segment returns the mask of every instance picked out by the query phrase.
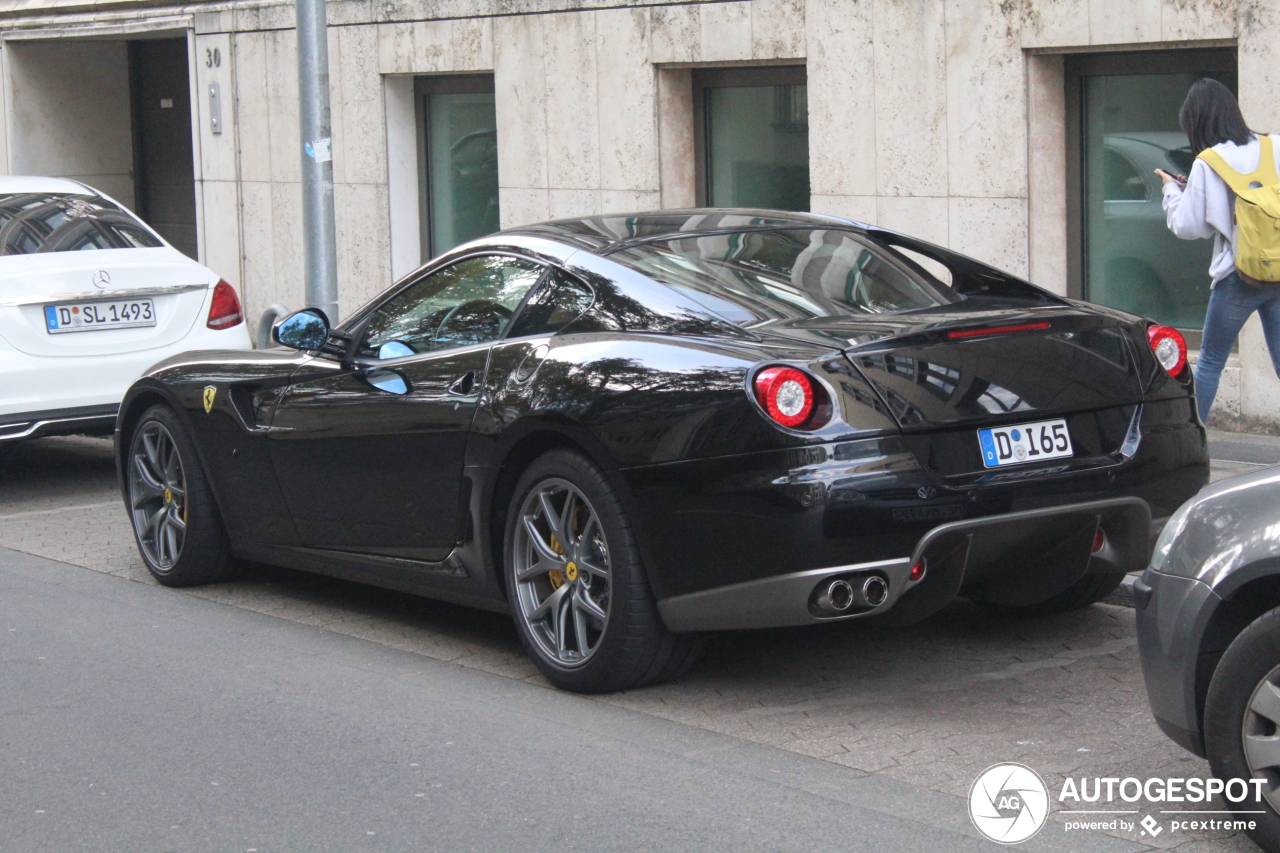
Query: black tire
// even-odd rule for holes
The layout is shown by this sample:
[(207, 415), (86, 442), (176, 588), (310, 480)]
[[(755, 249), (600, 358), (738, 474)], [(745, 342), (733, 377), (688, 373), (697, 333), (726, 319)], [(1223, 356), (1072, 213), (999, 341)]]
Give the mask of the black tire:
[[(1225, 780), (1253, 778), (1254, 774), (1249, 766), (1244, 745), (1246, 725), (1256, 734), (1275, 735), (1277, 721), (1268, 721), (1249, 711), (1250, 702), (1265, 680), (1275, 683), (1280, 676), (1280, 607), (1257, 618), (1231, 643), (1214, 672), (1207, 695), (1204, 718), (1204, 744), (1214, 777)], [(1255, 786), (1248, 785), (1248, 797), (1238, 804), (1223, 798), (1228, 808), (1243, 811), (1263, 810), (1264, 814), (1243, 816), (1256, 821), (1256, 829), (1247, 833), (1256, 844), (1269, 853), (1280, 853), (1280, 819), (1275, 806), (1264, 797), (1254, 799)], [(1273, 771), (1261, 774), (1270, 777), (1267, 789), (1280, 783), (1280, 772)]]
[[(695, 661), (701, 647), (700, 637), (670, 633), (660, 619), (635, 538), (616, 493), (602, 472), (584, 456), (568, 450), (553, 450), (538, 458), (522, 475), (513, 494), (505, 532), (503, 570), (514, 622), (527, 652), (543, 674), (559, 688), (583, 694), (616, 691), (671, 679), (688, 669)], [(556, 511), (566, 515), (568, 497), (574, 490), (587, 518), (598, 522), (605, 548), (596, 550), (595, 563), (607, 562), (608, 583), (580, 569), (578, 574), (561, 572), (558, 585), (543, 572), (527, 573), (523, 582), (517, 579), (518, 563), (529, 568), (528, 561), (537, 554), (526, 528), (526, 512), (537, 513), (537, 496), (563, 489), (566, 502)], [(595, 597), (607, 601), (607, 618), (595, 634), (593, 646), (577, 661), (564, 661), (549, 644), (548, 626), (541, 621), (530, 621), (528, 613), (568, 585), (560, 599), (569, 598), (583, 585)], [(569, 548), (584, 547), (591, 521), (586, 521), (576, 544)], [(568, 566), (573, 566), (571, 551), (560, 550)], [(551, 547), (556, 547), (556, 537), (550, 536)], [(577, 639), (579, 648), (590, 641)], [(545, 514), (538, 523), (547, 522)]]
[(1065, 590), (1044, 601), (1026, 605), (995, 604), (984, 602), (977, 598), (972, 599), (991, 610), (1014, 618), (1048, 616), (1079, 610), (1105, 599), (1121, 585), (1126, 573), (1113, 573), (1089, 574), (1084, 576)]
[[(142, 415), (131, 433), (126, 452), (125, 486), (136, 543), (147, 568), (160, 584), (173, 587), (195, 586), (230, 580), (241, 572), (241, 563), (232, 556), (229, 540), (193, 443), (178, 415), (168, 405), (154, 405)], [(182, 497), (177, 498), (178, 490), (166, 488), (158, 505), (154, 491), (144, 484), (137, 454), (146, 455), (145, 436), (167, 436), (176, 452), (177, 467), (170, 463), (161, 468), (177, 470), (181, 475)], [(183, 522), (185, 529), (179, 547), (156, 543), (157, 534), (148, 534), (147, 521), (155, 516), (150, 510), (157, 505)], [(147, 463), (147, 470), (154, 480), (153, 463)]]

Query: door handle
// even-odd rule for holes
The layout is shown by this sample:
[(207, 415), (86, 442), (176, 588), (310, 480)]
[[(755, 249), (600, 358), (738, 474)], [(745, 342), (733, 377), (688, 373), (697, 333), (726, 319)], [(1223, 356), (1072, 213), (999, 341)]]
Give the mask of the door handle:
[(476, 376), (474, 371), (469, 371), (450, 384), (447, 390), (449, 394), (459, 396), (469, 396), (474, 389)]

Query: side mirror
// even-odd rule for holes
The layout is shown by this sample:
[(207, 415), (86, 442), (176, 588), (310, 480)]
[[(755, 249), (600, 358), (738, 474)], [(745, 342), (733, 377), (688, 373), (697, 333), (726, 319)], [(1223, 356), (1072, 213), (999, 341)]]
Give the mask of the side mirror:
[(330, 330), (328, 319), (320, 309), (306, 308), (283, 317), (273, 325), (271, 335), (274, 341), (286, 347), (307, 351), (317, 351), (321, 349), (328, 338)]

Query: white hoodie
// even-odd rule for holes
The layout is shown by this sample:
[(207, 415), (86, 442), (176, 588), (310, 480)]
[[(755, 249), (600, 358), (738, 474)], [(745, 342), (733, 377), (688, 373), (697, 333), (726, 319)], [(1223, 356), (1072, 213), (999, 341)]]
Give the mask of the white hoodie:
[[(1162, 202), (1170, 231), (1178, 237), (1189, 240), (1214, 237), (1214, 252), (1209, 271), (1214, 285), (1234, 270), (1236, 231), (1234, 215), (1234, 194), (1223, 180), (1202, 160), (1196, 157), (1185, 190), (1172, 181), (1164, 185)], [(1255, 136), (1249, 143), (1241, 146), (1229, 141), (1213, 146), (1230, 167), (1243, 174), (1254, 172), (1259, 166), (1260, 144)], [(1280, 174), (1280, 136), (1272, 134), (1273, 150)]]

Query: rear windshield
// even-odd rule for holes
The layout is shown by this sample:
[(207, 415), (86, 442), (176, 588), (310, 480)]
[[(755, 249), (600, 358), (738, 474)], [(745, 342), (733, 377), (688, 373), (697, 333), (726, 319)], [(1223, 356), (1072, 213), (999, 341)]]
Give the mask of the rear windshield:
[(23, 193), (19, 194), (0, 194), (0, 255), (9, 255), (121, 248), (153, 248), (163, 245), (157, 237), (126, 211), (104, 198), (86, 194)]
[(791, 320), (840, 315), (893, 313), (932, 308), (962, 299), (943, 284), (912, 273), (851, 232), (831, 229), (801, 229), (692, 236), (631, 246), (609, 254), (609, 258), (678, 290), (729, 321), (744, 325), (773, 320)]

